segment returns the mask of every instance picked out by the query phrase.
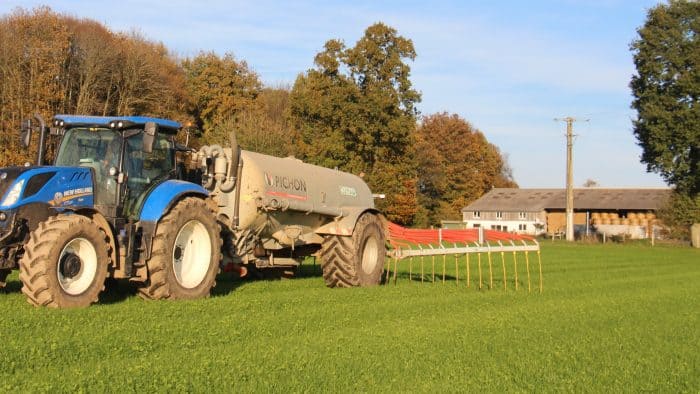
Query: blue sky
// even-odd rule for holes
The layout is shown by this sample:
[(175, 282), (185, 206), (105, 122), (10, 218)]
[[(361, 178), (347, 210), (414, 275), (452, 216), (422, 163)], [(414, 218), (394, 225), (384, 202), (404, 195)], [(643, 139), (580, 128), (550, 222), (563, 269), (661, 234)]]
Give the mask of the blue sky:
[(579, 186), (589, 178), (606, 187), (665, 186), (658, 174), (648, 174), (639, 160), (641, 152), (632, 135), (629, 82), (634, 70), (629, 45), (636, 36), (636, 28), (643, 24), (647, 10), (658, 1), (636, 0), (485, 1), (303, 1), (293, 2), (214, 0), (124, 0), (118, 1), (84, 0), (0, 0), (0, 13), (6, 14), (16, 7), (31, 8), (43, 3), (56, 11), (97, 20), (117, 31), (137, 30), (151, 40), (162, 42), (180, 56), (194, 55), (201, 50), (212, 50), (220, 54), (230, 52), (247, 62), (268, 85), (291, 84), (298, 73), (312, 67), (314, 57), (327, 39), (340, 38), (352, 46), (371, 23), (381, 21), (397, 29), (400, 34), (413, 40), (418, 56), (412, 65), (412, 83), (423, 95), (419, 109), (424, 115), (444, 111), (458, 114), (477, 127), (508, 156), (517, 182), (523, 187), (563, 187), (565, 182), (565, 124), (553, 121), (556, 117), (572, 116), (590, 121), (575, 123), (574, 170), (575, 185)]

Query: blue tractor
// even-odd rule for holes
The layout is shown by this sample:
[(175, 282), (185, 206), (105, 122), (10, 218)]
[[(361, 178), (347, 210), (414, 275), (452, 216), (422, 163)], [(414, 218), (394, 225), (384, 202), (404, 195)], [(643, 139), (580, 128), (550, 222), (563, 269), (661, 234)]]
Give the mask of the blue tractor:
[[(176, 161), (176, 152), (187, 149), (175, 144), (174, 137), (181, 127), (178, 122), (148, 117), (105, 117), (56, 115), (48, 128), (38, 115), (22, 124), (22, 141), (28, 147), (33, 132), (40, 132), (39, 151), (36, 165), (0, 168), (0, 286), (12, 269), (19, 269), (23, 292), (32, 305), (56, 307), (83, 307), (97, 301), (107, 278), (128, 279), (137, 284), (140, 296), (150, 299), (188, 299), (208, 296), (215, 283), (221, 257), (221, 237), (215, 211), (217, 205), (211, 203), (208, 191), (199, 185), (181, 180), (182, 172)], [(44, 165), (44, 149), (49, 134), (57, 139), (54, 165)]]

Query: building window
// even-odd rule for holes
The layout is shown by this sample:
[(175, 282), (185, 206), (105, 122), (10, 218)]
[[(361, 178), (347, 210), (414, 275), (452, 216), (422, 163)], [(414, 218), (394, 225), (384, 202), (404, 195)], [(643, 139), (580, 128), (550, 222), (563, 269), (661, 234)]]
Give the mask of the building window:
[(519, 231), (526, 231), (527, 229), (527, 225), (525, 224), (519, 224), (518, 227)]
[(480, 218), (480, 211), (474, 211), (473, 214), (473, 218)]
[(519, 214), (519, 218), (522, 219), (526, 219), (527, 215), (526, 217), (526, 212), (520, 212)]
[(481, 225), (478, 223), (474, 223), (473, 226), (473, 228), (479, 228)]
[(503, 217), (503, 213), (501, 211), (497, 211), (496, 214), (496, 218), (498, 219), (502, 219)]

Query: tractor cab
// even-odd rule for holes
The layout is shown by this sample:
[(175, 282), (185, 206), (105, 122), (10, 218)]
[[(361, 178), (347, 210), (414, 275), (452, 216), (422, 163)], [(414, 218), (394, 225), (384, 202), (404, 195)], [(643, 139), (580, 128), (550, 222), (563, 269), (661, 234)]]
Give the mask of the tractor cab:
[(175, 177), (175, 161), (173, 137), (180, 127), (180, 123), (162, 119), (142, 117), (101, 117), (58, 115), (53, 118), (51, 132), (62, 137), (54, 164), (58, 167), (82, 167), (89, 168), (93, 177), (93, 201), (95, 209), (108, 218), (126, 217), (135, 218), (138, 214), (149, 191), (165, 180)]

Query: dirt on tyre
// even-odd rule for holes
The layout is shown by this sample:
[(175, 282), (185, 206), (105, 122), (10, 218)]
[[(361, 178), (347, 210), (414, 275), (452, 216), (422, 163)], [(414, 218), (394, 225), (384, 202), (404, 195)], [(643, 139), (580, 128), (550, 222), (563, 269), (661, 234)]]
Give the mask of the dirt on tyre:
[(151, 258), (147, 261), (148, 279), (139, 290), (139, 296), (148, 299), (195, 299), (209, 296), (220, 267), (222, 241), (220, 235), (220, 229), (215, 214), (204, 200), (189, 196), (177, 203), (162, 219), (158, 224), (152, 246)]
[(36, 306), (45, 306), (61, 308), (86, 307), (98, 301), (98, 297), (104, 286), (110, 260), (110, 249), (106, 234), (88, 218), (75, 214), (62, 214), (50, 218), (43, 222), (32, 232), (26, 245), (24, 254), (20, 261), (20, 279), (23, 285), (22, 290), (30, 303)]
[(320, 255), (324, 279), (328, 287), (374, 286), (380, 283), (386, 255), (385, 246), (385, 234), (381, 220), (377, 215), (370, 213), (365, 213), (357, 221), (352, 236), (340, 236), (332, 235), (325, 238), (320, 251)]

